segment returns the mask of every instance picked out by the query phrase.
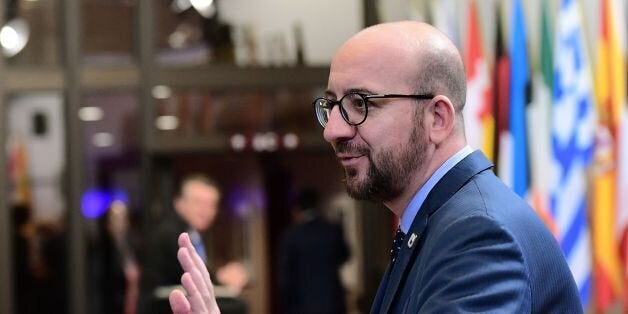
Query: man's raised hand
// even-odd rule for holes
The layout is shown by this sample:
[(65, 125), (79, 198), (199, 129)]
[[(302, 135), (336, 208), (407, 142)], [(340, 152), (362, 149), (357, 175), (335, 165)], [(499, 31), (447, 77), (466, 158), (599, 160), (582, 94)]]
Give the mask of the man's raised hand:
[(181, 290), (176, 290), (170, 293), (169, 298), (171, 309), (174, 314), (215, 314), (220, 312), (216, 302), (212, 283), (207, 269), (203, 261), (196, 251), (187, 233), (182, 233), (178, 238), (179, 249), (177, 255), (179, 261), (185, 273), (181, 276), (181, 283), (187, 293), (187, 297)]

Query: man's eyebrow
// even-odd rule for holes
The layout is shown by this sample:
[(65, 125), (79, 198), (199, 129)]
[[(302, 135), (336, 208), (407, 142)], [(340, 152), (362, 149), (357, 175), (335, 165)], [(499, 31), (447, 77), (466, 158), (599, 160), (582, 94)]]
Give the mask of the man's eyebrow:
[[(372, 95), (376, 94), (376, 93), (366, 88), (350, 88), (352, 89), (345, 90), (343, 91), (343, 95), (345, 95), (349, 93), (356, 93), (368, 95)], [(325, 90), (325, 96), (331, 98), (336, 97), (336, 95), (333, 91), (329, 90)]]
[(366, 88), (353, 88), (348, 90), (347, 89), (346, 93), (357, 93), (361, 94), (372, 95), (376, 94), (376, 93)]

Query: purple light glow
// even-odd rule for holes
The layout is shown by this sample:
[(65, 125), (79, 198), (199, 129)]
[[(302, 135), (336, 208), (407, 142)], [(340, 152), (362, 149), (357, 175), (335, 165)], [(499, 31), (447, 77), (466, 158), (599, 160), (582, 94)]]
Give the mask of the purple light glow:
[(266, 200), (264, 194), (259, 188), (253, 187), (235, 187), (229, 191), (227, 199), (227, 206), (231, 209), (234, 214), (241, 218), (246, 218), (253, 211), (259, 211), (265, 208), (266, 204)]
[(81, 202), (81, 208), (83, 216), (88, 219), (95, 219), (100, 217), (110, 208), (112, 201), (120, 201), (128, 205), (129, 201), (127, 193), (118, 189), (111, 190), (95, 189), (88, 189), (83, 195)]

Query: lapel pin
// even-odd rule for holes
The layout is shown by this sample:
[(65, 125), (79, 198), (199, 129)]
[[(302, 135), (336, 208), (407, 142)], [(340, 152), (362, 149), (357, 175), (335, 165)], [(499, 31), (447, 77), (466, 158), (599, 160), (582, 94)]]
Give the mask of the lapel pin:
[(418, 237), (416, 233), (412, 233), (412, 235), (410, 237), (408, 242), (407, 243), (408, 248), (412, 248), (412, 246), (413, 246), (415, 242)]

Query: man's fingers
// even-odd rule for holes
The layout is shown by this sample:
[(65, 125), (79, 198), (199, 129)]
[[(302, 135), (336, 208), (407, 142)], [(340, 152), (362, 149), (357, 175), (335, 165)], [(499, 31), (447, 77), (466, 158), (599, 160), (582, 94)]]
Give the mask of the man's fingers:
[(186, 248), (189, 253), (191, 262), (193, 262), (194, 267), (199, 270), (200, 274), (204, 281), (207, 288), (212, 296), (214, 295), (213, 285), (210, 278), (209, 273), (202, 259), (197, 253), (187, 233), (183, 233), (179, 236), (178, 243), (181, 248)]
[(191, 272), (191, 270), (196, 268), (196, 265), (193, 260), (187, 248), (183, 247), (179, 248), (179, 249), (177, 253), (177, 257), (182, 267), (185, 272)]
[(185, 272), (181, 278), (181, 282), (188, 294), (188, 300), (190, 304), (192, 313), (208, 313), (208, 309), (206, 304), (203, 299), (201, 293), (195, 284), (190, 273)]
[(195, 269), (190, 273), (195, 286), (199, 289), (199, 293), (205, 304), (209, 307), (209, 304), (213, 303), (215, 299), (215, 297), (213, 294), (213, 290), (206, 286), (206, 284), (200, 272), (196, 269)]
[(202, 276), (201, 272), (197, 269), (196, 264), (194, 264), (187, 248), (180, 248), (178, 252), (177, 257), (185, 272), (191, 274), (192, 279), (196, 287), (200, 292), (203, 298), (208, 302), (213, 298), (213, 290), (208, 287), (207, 284)]
[(169, 300), (170, 306), (174, 314), (190, 314), (191, 309), (191, 305), (186, 298), (183, 292), (179, 290), (173, 290), (169, 296)]

